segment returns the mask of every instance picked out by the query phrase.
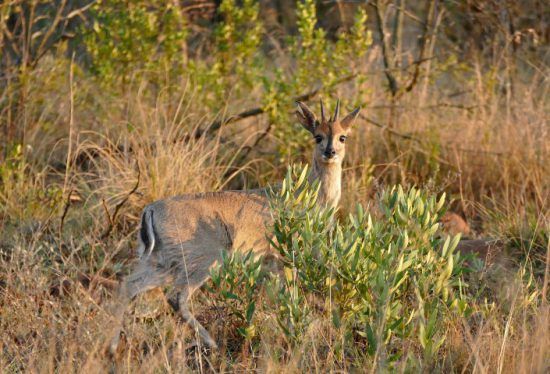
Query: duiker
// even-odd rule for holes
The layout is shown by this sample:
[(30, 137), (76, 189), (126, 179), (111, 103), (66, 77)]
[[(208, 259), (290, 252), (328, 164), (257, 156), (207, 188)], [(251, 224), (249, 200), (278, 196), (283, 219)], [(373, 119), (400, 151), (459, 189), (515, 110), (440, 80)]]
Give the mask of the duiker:
[[(139, 260), (135, 268), (124, 280), (120, 288), (113, 313), (116, 320), (116, 326), (109, 350), (114, 354), (118, 345), (123, 316), (130, 302), (135, 296), (148, 290), (170, 284), (177, 290), (179, 310), (183, 318), (199, 335), (206, 345), (216, 348), (216, 342), (190, 312), (188, 302), (193, 293), (209, 279), (211, 268), (217, 264), (223, 251), (246, 251), (252, 249), (256, 252), (268, 252), (270, 248), (268, 243), (266, 227), (271, 224), (267, 188), (243, 191), (228, 191), (177, 196), (154, 202), (146, 207), (142, 212), (138, 251)], [(342, 164), (345, 154), (345, 147), (350, 128), (360, 109), (354, 111), (339, 120), (340, 105), (338, 101), (333, 115), (328, 119), (321, 101), (320, 120), (303, 102), (298, 102), (297, 115), (299, 121), (313, 136), (315, 142), (311, 178), (320, 180), (318, 203), (337, 208), (341, 193)]]

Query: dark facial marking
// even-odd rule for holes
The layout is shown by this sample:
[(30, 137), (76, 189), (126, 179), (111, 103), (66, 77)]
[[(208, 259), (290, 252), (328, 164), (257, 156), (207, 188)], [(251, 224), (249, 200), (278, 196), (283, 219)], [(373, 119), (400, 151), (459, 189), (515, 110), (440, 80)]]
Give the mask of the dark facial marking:
[(324, 155), (328, 158), (332, 158), (335, 154), (336, 153), (333, 146), (333, 128), (332, 123), (329, 123), (327, 127), (328, 127), (327, 141), (327, 145), (324, 151)]

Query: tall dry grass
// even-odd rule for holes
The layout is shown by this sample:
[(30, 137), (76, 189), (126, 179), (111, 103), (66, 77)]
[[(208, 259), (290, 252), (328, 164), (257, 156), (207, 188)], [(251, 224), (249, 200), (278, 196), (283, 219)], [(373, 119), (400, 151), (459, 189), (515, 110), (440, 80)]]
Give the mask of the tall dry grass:
[[(292, 350), (285, 347), (281, 337), (273, 334), (276, 322), (267, 315), (258, 315), (262, 327), (254, 349), (236, 344), (230, 326), (223, 326), (224, 314), (214, 307), (206, 292), (194, 298), (194, 305), (204, 323), (228, 345), (220, 352), (207, 355), (185, 350), (183, 346), (193, 335), (172, 313), (161, 297), (156, 310), (129, 320), (126, 326), (126, 344), (116, 361), (103, 354), (110, 320), (106, 308), (113, 291), (111, 285), (125, 273), (132, 258), (139, 211), (147, 203), (167, 196), (277, 182), (288, 165), (270, 154), (276, 141), (270, 134), (245, 159), (241, 157), (265, 123), (261, 116), (207, 136), (196, 136), (198, 129), (204, 130), (215, 115), (199, 104), (183, 78), (179, 85), (152, 89), (139, 81), (121, 94), (101, 89), (95, 81), (76, 69), (72, 80), (66, 72), (67, 65), (48, 60), (35, 71), (28, 98), (25, 157), (13, 156), (14, 166), (0, 188), (1, 257), (0, 262), (0, 367), (6, 372), (182, 371), (186, 370), (225, 371), (255, 370), (273, 372), (369, 370), (371, 364), (365, 355), (365, 362), (351, 362), (334, 347), (335, 338), (324, 336), (331, 321), (321, 315), (314, 320), (302, 345)], [(497, 237), (509, 245), (509, 252), (500, 252), (495, 265), (480, 266), (469, 281), (477, 294), (472, 318), (448, 321), (448, 338), (435, 366), (421, 370), (481, 372), (546, 372), (549, 367), (548, 279), (549, 213), (549, 161), (547, 84), (540, 75), (516, 85), (512, 102), (503, 104), (501, 95), (488, 87), (490, 78), (480, 73), (464, 82), (436, 82), (422, 99), (410, 94), (401, 101), (393, 147), (388, 144), (385, 130), (360, 119), (350, 140), (346, 162), (342, 210), (347, 211), (357, 202), (376, 204), (375, 193), (381, 184), (422, 185), (437, 192), (448, 191), (455, 200), (452, 206), (473, 222), (475, 235)], [(364, 115), (384, 125), (387, 111), (382, 77), (375, 76), (361, 87), (343, 85), (335, 95), (349, 99), (366, 88)], [(225, 111), (230, 114), (243, 110), (228, 100)], [(109, 226), (113, 226), (108, 236), (103, 235)], [(130, 194), (139, 177), (138, 188)], [(253, 95), (244, 102), (255, 102)]]

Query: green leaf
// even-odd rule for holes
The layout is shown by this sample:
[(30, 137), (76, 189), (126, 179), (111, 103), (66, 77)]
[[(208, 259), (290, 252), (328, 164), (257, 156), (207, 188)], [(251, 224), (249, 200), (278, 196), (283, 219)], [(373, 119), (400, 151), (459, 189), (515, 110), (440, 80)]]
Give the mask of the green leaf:
[(450, 236), (447, 236), (443, 246), (442, 249), (442, 255), (443, 257), (447, 257), (447, 252), (449, 248), (450, 242)]
[(236, 300), (240, 298), (235, 294), (228, 291), (223, 290), (222, 293), (223, 296), (227, 299), (232, 299)]
[(447, 194), (443, 193), (440, 198), (438, 202), (436, 207), (436, 211), (440, 211), (445, 203), (446, 195)]
[(255, 301), (252, 301), (248, 307), (246, 311), (246, 320), (249, 324), (252, 320), (252, 318), (255, 311)]
[(370, 324), (367, 323), (365, 326), (365, 330), (368, 343), (367, 352), (368, 352), (370, 356), (374, 356), (376, 352), (377, 348), (377, 343), (375, 335), (373, 329), (372, 329)]

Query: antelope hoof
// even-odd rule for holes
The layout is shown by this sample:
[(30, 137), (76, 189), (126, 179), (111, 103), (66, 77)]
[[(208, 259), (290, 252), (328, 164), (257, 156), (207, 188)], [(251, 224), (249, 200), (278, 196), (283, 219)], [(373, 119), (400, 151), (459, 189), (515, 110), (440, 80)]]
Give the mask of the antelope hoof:
[(109, 356), (114, 357), (116, 356), (118, 349), (120, 341), (120, 337), (122, 333), (122, 331), (112, 338), (108, 348), (108, 352)]
[(211, 351), (218, 350), (218, 347), (215, 341), (210, 337), (206, 337), (201, 340), (195, 340), (189, 344), (185, 347), (185, 350), (188, 351), (199, 348), (203, 350)]
[(205, 341), (206, 345), (212, 350), (217, 350), (218, 348), (218, 347), (215, 341), (211, 338), (210, 338)]
[(199, 352), (204, 355), (207, 355), (211, 353), (215, 350), (217, 350), (217, 346), (213, 347), (204, 343), (201, 343), (197, 341), (194, 341), (186, 346), (184, 350), (187, 356), (190, 356), (194, 354)]

